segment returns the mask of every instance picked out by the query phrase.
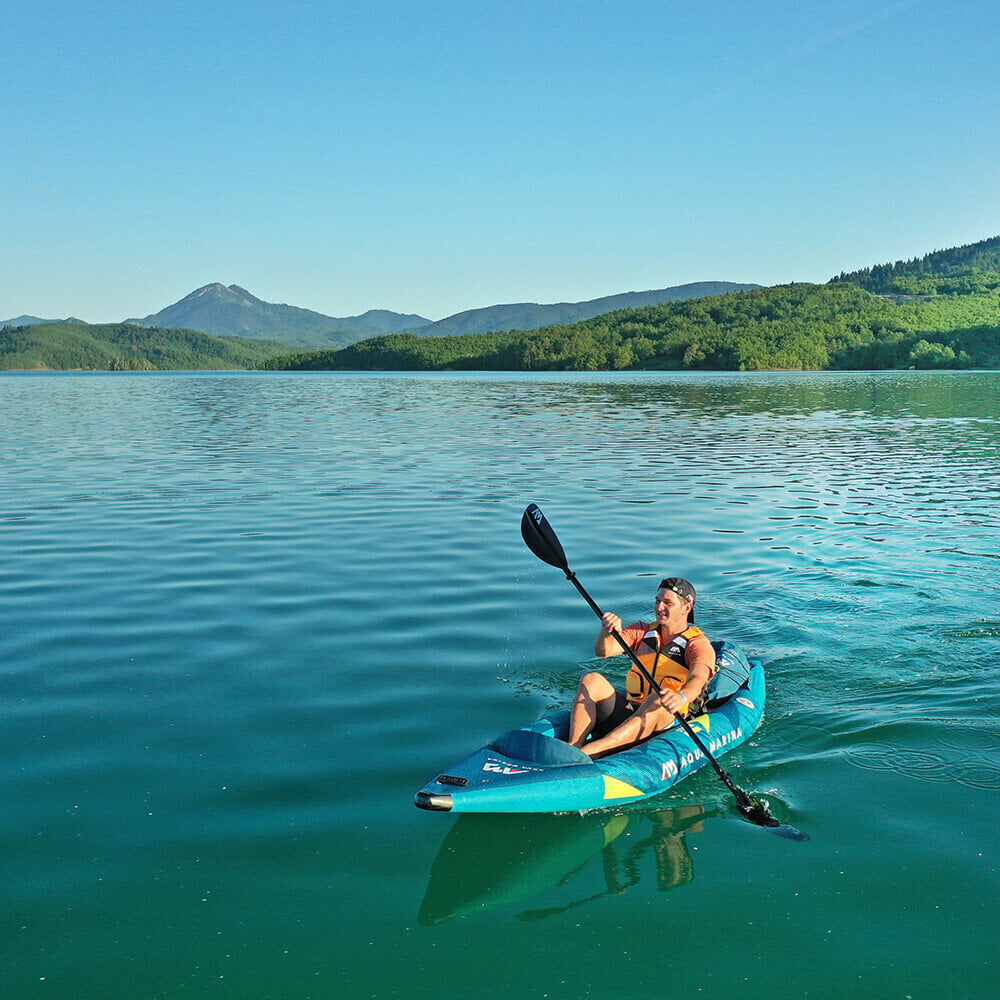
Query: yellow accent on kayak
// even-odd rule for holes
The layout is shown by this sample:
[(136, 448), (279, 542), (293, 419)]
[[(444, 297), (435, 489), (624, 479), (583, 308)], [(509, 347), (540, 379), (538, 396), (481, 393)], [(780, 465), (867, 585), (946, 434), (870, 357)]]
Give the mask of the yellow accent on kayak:
[(606, 800), (639, 795), (643, 794), (641, 791), (626, 783), (608, 775), (604, 775), (605, 789), (604, 797)]
[(704, 714), (689, 720), (688, 719), (690, 725), (700, 727), (704, 732), (709, 733), (711, 724), (709, 714)]

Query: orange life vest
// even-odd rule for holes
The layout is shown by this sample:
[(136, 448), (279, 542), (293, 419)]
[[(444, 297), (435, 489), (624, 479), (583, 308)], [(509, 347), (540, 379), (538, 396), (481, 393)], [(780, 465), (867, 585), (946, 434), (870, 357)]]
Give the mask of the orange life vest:
[[(704, 634), (697, 626), (690, 626), (657, 652), (660, 640), (657, 626), (653, 625), (632, 647), (645, 668), (654, 676), (658, 689), (667, 688), (679, 690), (687, 680), (689, 672), (686, 665), (686, 650), (690, 640)], [(650, 694), (650, 684), (633, 663), (626, 679), (626, 692), (629, 703), (638, 705)]]

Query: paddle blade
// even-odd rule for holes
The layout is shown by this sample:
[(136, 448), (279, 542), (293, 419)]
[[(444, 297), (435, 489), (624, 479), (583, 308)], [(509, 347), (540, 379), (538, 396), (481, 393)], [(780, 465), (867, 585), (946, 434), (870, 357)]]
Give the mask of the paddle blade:
[(796, 828), (778, 820), (761, 800), (748, 794), (743, 789), (738, 789), (739, 793), (736, 797), (739, 810), (742, 816), (751, 823), (765, 828), (779, 836), (798, 841), (809, 841), (809, 836)]
[(531, 503), (524, 511), (521, 521), (521, 535), (529, 548), (540, 560), (568, 572), (568, 562), (560, 542), (537, 504)]
[(767, 827), (780, 827), (780, 821), (776, 819), (759, 799), (747, 796), (745, 801), (737, 801), (741, 813), (747, 820), (757, 825)]

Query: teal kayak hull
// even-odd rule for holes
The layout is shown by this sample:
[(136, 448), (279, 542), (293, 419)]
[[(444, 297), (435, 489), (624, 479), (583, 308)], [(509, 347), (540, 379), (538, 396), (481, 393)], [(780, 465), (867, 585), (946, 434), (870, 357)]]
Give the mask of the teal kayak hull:
[[(414, 801), (418, 807), (431, 810), (471, 813), (535, 813), (588, 811), (639, 802), (665, 792), (709, 761), (681, 726), (674, 726), (646, 742), (595, 761), (566, 742), (570, 713), (563, 711), (504, 734), (448, 768), (418, 791)], [(713, 757), (720, 756), (749, 740), (760, 724), (765, 706), (766, 690), (763, 666), (759, 661), (748, 661), (737, 653), (748, 667), (746, 679), (722, 700), (710, 701), (707, 713), (688, 720)]]

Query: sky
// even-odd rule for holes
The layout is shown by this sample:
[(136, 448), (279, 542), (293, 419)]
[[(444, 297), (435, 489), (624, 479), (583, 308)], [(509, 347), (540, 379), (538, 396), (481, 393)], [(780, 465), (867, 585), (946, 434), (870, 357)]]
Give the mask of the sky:
[(438, 319), (463, 310), (500, 303), (576, 301), (697, 281), (822, 282), (845, 271), (1000, 235), (1000, 6), (993, 0), (655, 0), (471, 0), (444, 2), (409, 0), (2, 0), (0, 15), (0, 319), (27, 315), (109, 322), (152, 314), (210, 281), (240, 285), (259, 297), (346, 318), (376, 307)]

